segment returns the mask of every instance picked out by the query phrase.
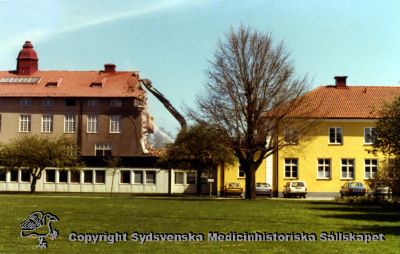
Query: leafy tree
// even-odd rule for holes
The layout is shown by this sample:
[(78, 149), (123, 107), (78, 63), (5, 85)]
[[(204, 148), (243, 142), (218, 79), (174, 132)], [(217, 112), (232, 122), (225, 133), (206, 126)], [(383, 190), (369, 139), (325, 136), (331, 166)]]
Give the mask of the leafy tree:
[(80, 166), (81, 164), (78, 158), (74, 141), (63, 136), (57, 137), (51, 137), (36, 135), (23, 135), (6, 144), (1, 144), (0, 149), (0, 164), (9, 170), (17, 169), (21, 169), (29, 171), (32, 178), (31, 185), (31, 193), (35, 193), (37, 180), (41, 178), (43, 170), (47, 167), (53, 167), (63, 169), (71, 169)]
[(375, 133), (376, 137), (374, 140), (373, 149), (373, 153), (382, 152), (387, 158), (387, 163), (382, 163), (380, 167), (380, 171), (377, 175), (372, 184), (379, 182), (391, 188), (393, 197), (398, 198), (400, 197), (400, 125), (400, 97), (396, 97), (392, 102), (385, 103), (378, 112), (379, 118), (376, 124), (376, 129)]
[(203, 173), (211, 172), (223, 163), (228, 165), (234, 163), (235, 159), (230, 148), (225, 145), (225, 135), (223, 131), (214, 127), (214, 126), (203, 124), (199, 124), (186, 128), (182, 129), (178, 135), (174, 143), (167, 145), (165, 153), (161, 158), (159, 162), (162, 167), (167, 168), (171, 168), (187, 170), (195, 170), (197, 173), (197, 194), (201, 196), (201, 177)]
[[(238, 159), (241, 169), (246, 173), (246, 199), (255, 199), (255, 172), (264, 159), (278, 149), (285, 145), (282, 139), (278, 139), (278, 132), (284, 130), (285, 126), (292, 126), (295, 134), (302, 135), (311, 124), (299, 119), (306, 119), (310, 109), (303, 105), (302, 95), (306, 92), (307, 84), (307, 77), (299, 78), (295, 77), (293, 66), (282, 42), (274, 45), (271, 35), (258, 32), (250, 28), (242, 26), (236, 30), (232, 29), (226, 36), (225, 41), (219, 42), (208, 72), (208, 81), (206, 85), (204, 94), (197, 96), (197, 102), (198, 112), (191, 111), (190, 115), (197, 121), (211, 123), (226, 131), (230, 138), (228, 144)], [(297, 117), (293, 117), (293, 112), (297, 110)]]

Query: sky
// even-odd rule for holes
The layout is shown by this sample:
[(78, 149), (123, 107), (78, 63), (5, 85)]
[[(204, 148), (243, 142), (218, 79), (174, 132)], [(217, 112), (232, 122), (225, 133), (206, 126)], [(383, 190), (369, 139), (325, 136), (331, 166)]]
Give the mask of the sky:
[[(334, 76), (348, 76), (348, 85), (400, 85), (400, 1), (338, 0), (249, 0), (245, 1), (235, 0), (120, 0), (116, 1), (94, 0), (38, 0), (34, 1), (0, 0), (0, 70), (15, 70), (18, 53), (26, 40), (31, 40), (39, 58), (39, 70), (101, 70), (105, 63), (115, 63), (118, 70), (139, 71), (141, 78), (148, 78), (156, 88), (164, 94), (179, 111), (184, 112), (184, 105), (193, 106), (196, 95), (201, 93), (207, 80), (206, 72), (219, 40), (224, 41), (226, 33), (242, 24), (271, 35), (275, 42), (284, 41), (298, 76), (309, 75), (311, 88), (334, 83)], [(174, 134), (180, 129), (179, 124), (157, 99), (149, 94), (149, 111), (154, 116), (156, 125)]]

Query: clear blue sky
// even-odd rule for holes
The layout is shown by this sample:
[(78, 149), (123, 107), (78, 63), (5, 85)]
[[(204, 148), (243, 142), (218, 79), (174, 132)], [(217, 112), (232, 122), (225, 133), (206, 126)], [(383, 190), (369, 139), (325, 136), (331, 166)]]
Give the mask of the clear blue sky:
[[(251, 26), (263, 32), (271, 33), (275, 41), (284, 41), (289, 51), (298, 75), (309, 74), (312, 78), (311, 87), (333, 83), (333, 75), (349, 75), (348, 83), (358, 85), (399, 85), (400, 77), (400, 1), (337, 0), (333, 1), (292, 0), (236, 1), (210, 0), (188, 1), (173, 0), (163, 1), (131, 0), (106, 1), (102, 0), (91, 1), (79, 0), (57, 1), (53, 0), (31, 1), (0, 0), (0, 70), (15, 70), (17, 54), (25, 40), (31, 40), (39, 56), (39, 68), (43, 70), (100, 70), (104, 63), (115, 63), (119, 70), (139, 70), (142, 78), (150, 78), (153, 84), (180, 110), (183, 104), (192, 105), (196, 94), (200, 92), (206, 80), (205, 71), (218, 42), (231, 27), (237, 27), (242, 24)], [(178, 124), (156, 99), (149, 95), (150, 111), (154, 117), (157, 125), (175, 132), (180, 128)]]

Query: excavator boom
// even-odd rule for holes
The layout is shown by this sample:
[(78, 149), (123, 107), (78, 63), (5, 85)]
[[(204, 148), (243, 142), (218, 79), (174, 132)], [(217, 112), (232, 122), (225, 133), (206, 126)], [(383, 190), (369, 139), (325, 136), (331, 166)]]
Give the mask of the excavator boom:
[(170, 100), (166, 99), (164, 95), (151, 85), (151, 81), (148, 79), (141, 79), (140, 82), (145, 86), (147, 90), (151, 92), (164, 106), (175, 118), (179, 123), (180, 124), (182, 129), (185, 129), (187, 125), (186, 122), (185, 118), (175, 109), (169, 101)]

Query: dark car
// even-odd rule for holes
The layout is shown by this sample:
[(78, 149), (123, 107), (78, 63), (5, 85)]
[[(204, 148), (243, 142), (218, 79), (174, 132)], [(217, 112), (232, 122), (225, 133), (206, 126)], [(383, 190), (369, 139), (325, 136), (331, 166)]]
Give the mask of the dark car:
[(341, 187), (340, 192), (341, 197), (348, 196), (364, 196), (366, 193), (366, 187), (360, 182), (347, 182)]
[(272, 189), (270, 184), (268, 183), (256, 183), (256, 195), (259, 196), (264, 195), (270, 197), (271, 197), (272, 193)]

